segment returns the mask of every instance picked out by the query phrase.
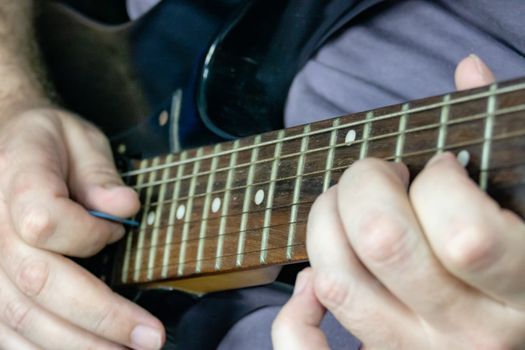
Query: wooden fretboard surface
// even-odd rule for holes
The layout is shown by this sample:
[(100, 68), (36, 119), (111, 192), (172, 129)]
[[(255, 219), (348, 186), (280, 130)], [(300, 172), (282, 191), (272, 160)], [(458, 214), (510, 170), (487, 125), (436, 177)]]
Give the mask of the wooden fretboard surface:
[(358, 159), (369, 157), (406, 162), (414, 176), (435, 153), (449, 150), (469, 159), (467, 168), (472, 178), (493, 196), (523, 217), (525, 213), (525, 79), (471, 91), (451, 94), (324, 121), (187, 151), (177, 154), (134, 162), (134, 168), (122, 177), (139, 192), (144, 210), (135, 218), (141, 222), (140, 228), (131, 230), (121, 244), (115, 263), (114, 284), (140, 283), (253, 268), (270, 264), (282, 264), (307, 260), (305, 237), (306, 221), (310, 206), (317, 196), (337, 181), (346, 168)]

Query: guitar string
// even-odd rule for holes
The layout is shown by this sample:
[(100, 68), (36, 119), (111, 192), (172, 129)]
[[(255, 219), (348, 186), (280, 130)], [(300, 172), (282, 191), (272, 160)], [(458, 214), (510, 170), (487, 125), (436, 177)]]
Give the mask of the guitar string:
[[(514, 89), (519, 90), (520, 85), (515, 86), (493, 91), (487, 90), (486, 92), (460, 98), (446, 102), (441, 102), (399, 112), (395, 112), (375, 117), (370, 121), (358, 121), (340, 125), (336, 127), (334, 126), (296, 135), (287, 136), (282, 140), (287, 141), (326, 132), (351, 126), (358, 126), (360, 125), (397, 117), (406, 114), (414, 113), (433, 109), (454, 104), (466, 102), (510, 92), (514, 92)], [(145, 172), (153, 171), (180, 164), (190, 163), (194, 160), (201, 160), (217, 156), (226, 155), (235, 152), (249, 150), (253, 150), (253, 145), (249, 145), (235, 150), (227, 150), (218, 154), (207, 154), (197, 158), (192, 158), (182, 162), (176, 161), (172, 163), (160, 165), (148, 168), (134, 170), (120, 174), (124, 177), (135, 175)], [(272, 145), (276, 143), (274, 139), (260, 144), (258, 147), (261, 146)], [(340, 118), (345, 118), (352, 117), (352, 115), (339, 117)], [(357, 114), (362, 114), (362, 112)]]
[[(170, 261), (176, 260), (176, 263), (163, 264), (145, 268), (144, 269), (142, 263), (139, 269), (133, 269), (128, 271), (128, 276), (133, 275), (138, 270), (140, 275), (153, 269), (154, 274), (156, 270), (160, 270), (167, 267), (172, 269), (178, 266), (182, 263), (177, 260), (178, 255), (174, 255), (175, 259), (172, 257)], [(304, 246), (304, 243), (297, 243), (295, 244), (288, 244), (281, 246), (264, 249), (258, 249), (249, 251), (245, 251), (241, 253), (244, 257), (251, 254), (256, 254), (260, 255), (263, 251), (282, 250), (292, 247)], [(229, 254), (224, 254), (217, 256), (206, 258), (185, 260), (182, 265), (187, 265), (205, 261), (214, 261), (218, 259), (223, 259), (231, 257), (237, 257), (240, 253), (233, 253)], [(284, 224), (269, 226), (269, 228), (280, 226), (288, 227), (292, 224), (306, 224), (306, 221), (298, 221), (295, 222)], [(262, 229), (265, 227), (260, 227), (262, 228), (246, 230), (247, 232), (252, 231), (257, 231)], [(170, 244), (169, 246), (176, 246), (181, 244)], [(283, 254), (283, 262), (291, 260), (285, 259)], [(161, 247), (167, 249), (168, 245)], [(204, 241), (210, 241), (207, 237)], [(234, 234), (238, 236), (238, 231)], [(139, 252), (136, 249), (134, 253)], [(228, 268), (224, 268), (221, 270), (225, 270)], [(212, 239), (212, 236), (208, 237)], [(190, 272), (195, 272), (194, 270)], [(217, 270), (213, 270), (212, 272)]]
[[(302, 155), (338, 148), (346, 147), (350, 147), (355, 144), (361, 144), (364, 140), (360, 139), (351, 144), (341, 143), (331, 146), (327, 146), (313, 149), (308, 152), (299, 152), (287, 157), (283, 156), (278, 158), (281, 163), (284, 158), (299, 157)], [(240, 186), (237, 186), (226, 189), (222, 189), (209, 192), (200, 192), (194, 195), (193, 198), (206, 196), (209, 195), (218, 195), (227, 191), (244, 189), (248, 187), (244, 185)], [(193, 174), (188, 177), (177, 177), (161, 182), (149, 183), (150, 185), (146, 187), (132, 187), (137, 190), (167, 184), (171, 182), (177, 182), (193, 178)], [(259, 162), (242, 163), (236, 167), (227, 167), (228, 171), (246, 166), (264, 163), (272, 163), (277, 160), (269, 158)], [(422, 152), (425, 152), (433, 150), (437, 151), (438, 147), (432, 149), (409, 152), (403, 152), (400, 156), (405, 158), (416, 155), (418, 155)], [(464, 143), (457, 143), (453, 144), (450, 144), (439, 150), (446, 150), (461, 147)], [(252, 184), (249, 186), (258, 186), (267, 184), (273, 181), (261, 181)], [(222, 178), (216, 173), (223, 170), (222, 168), (215, 171), (217, 179)], [(275, 180), (280, 181), (290, 178), (291, 177), (281, 177)], [(440, 128), (440, 124), (435, 124), (436, 128), (429, 131), (435, 131)], [(390, 133), (388, 138), (396, 137), (397, 133)], [(168, 199), (162, 203), (170, 203), (175, 199)], [(189, 197), (183, 196), (176, 199), (180, 200), (184, 200)], [(302, 175), (305, 176), (317, 173), (318, 172), (312, 172)], [(158, 202), (153, 201), (150, 206), (158, 205)], [(392, 160), (394, 157), (385, 157), (384, 160)], [(205, 176), (198, 173), (197, 177)], [(506, 116), (500, 115), (499, 118), (502, 118)], [(207, 170), (206, 175), (211, 174)], [(322, 171), (330, 170), (329, 168)], [(338, 168), (330, 168), (335, 170)], [(292, 162), (295, 159), (291, 159)]]
[[(503, 118), (509, 114), (525, 110), (525, 104), (503, 109), (494, 114), (484, 113), (480, 113), (475, 115), (453, 120), (446, 124), (436, 123), (408, 129), (403, 132), (393, 132), (376, 136), (368, 137), (364, 139), (355, 140), (350, 143), (344, 142), (320, 147), (283, 155), (279, 156), (279, 161), (286, 159), (297, 157), (323, 151), (344, 147), (348, 147), (361, 144), (365, 141), (369, 143), (381, 140), (386, 140), (390, 138), (398, 137), (402, 134), (410, 134), (425, 131), (435, 131), (444, 126), (451, 127), (474, 121), (485, 119), (489, 116)], [(187, 180), (192, 178), (194, 174), (189, 174), (179, 177), (176, 176), (168, 179), (143, 183), (139, 185), (131, 186), (133, 189), (138, 190), (155, 186), (167, 184), (167, 183)], [(232, 169), (236, 169), (264, 163), (271, 163), (277, 160), (272, 157), (251, 162), (250, 161), (232, 166), (228, 166), (216, 169), (214, 173), (226, 172)], [(210, 169), (196, 174), (197, 177), (205, 176), (211, 174)], [(400, 155), (402, 158), (405, 154)]]
[[(504, 135), (503, 137), (499, 137), (499, 139), (504, 139), (506, 138)], [(249, 254), (253, 252), (251, 252), (245, 252), (242, 254)], [(264, 250), (259, 250), (255, 252), (259, 252), (259, 253), (263, 251)], [(220, 257), (215, 257), (215, 259), (219, 258)], [(283, 247), (282, 247), (278, 249), (283, 249)], [(509, 136), (506, 137), (513, 137), (509, 135)], [(454, 147), (452, 146), (447, 146), (450, 147)], [(205, 259), (203, 260), (207, 260), (209, 259)], [(434, 148), (433, 152), (435, 150)], [(174, 264), (169, 264), (172, 265)], [(142, 270), (144, 269), (139, 269)]]
[[(172, 264), (149, 267), (142, 269), (138, 269), (139, 274), (144, 274), (151, 270), (155, 271), (156, 270), (161, 270), (162, 268), (167, 266), (170, 270), (175, 271), (174, 277), (181, 277), (185, 275), (176, 275), (176, 268), (182, 263), (177, 262)], [(253, 254), (255, 253), (260, 255), (263, 251), (272, 251), (290, 248), (291, 247), (302, 247), (307, 246), (303, 243), (297, 243), (295, 244), (287, 245), (280, 247), (275, 247), (269, 248), (250, 251), (244, 253), (241, 255)], [(189, 265), (186, 263), (196, 263), (199, 261), (213, 261), (219, 258), (226, 258), (235, 257), (239, 255), (238, 253), (232, 253), (223, 255), (216, 258), (204, 258), (192, 260), (189, 260), (182, 262), (184, 266)], [(290, 260), (286, 258), (282, 260), (283, 263), (292, 261), (296, 262), (303, 261), (303, 259)], [(137, 271), (136, 269), (134, 270), (128, 270), (128, 275), (130, 275)], [(219, 270), (208, 271), (211, 272), (218, 272), (222, 270), (227, 270), (227, 268), (223, 268)], [(236, 268), (236, 265), (230, 267), (232, 268)], [(192, 269), (192, 274), (196, 270)], [(142, 281), (140, 279), (134, 282)], [(264, 265), (259, 263), (258, 265)], [(134, 280), (131, 277), (130, 280)]]
[[(525, 82), (511, 86), (497, 89), (493, 91), (488, 90), (483, 92), (467, 96), (440, 102), (424, 106), (386, 114), (381, 116), (376, 116), (371, 120), (364, 120), (342, 124), (338, 126), (333, 126), (296, 135), (285, 136), (281, 141), (288, 141), (321, 133), (329, 132), (333, 130), (362, 125), (388, 119), (392, 119), (403, 115), (429, 111), (433, 109), (456, 104), (478, 100), (492, 96), (497, 97), (504, 94), (518, 91), (525, 88)], [(229, 154), (236, 152), (248, 150), (252, 150), (255, 146), (249, 145), (233, 150), (227, 150), (214, 154), (206, 154), (198, 158), (192, 158), (183, 161), (179, 160), (169, 163), (155, 166), (147, 168), (139, 169), (121, 173), (121, 177), (128, 177), (162, 169), (169, 167), (193, 162), (193, 161), (206, 159)], [(257, 147), (272, 145), (280, 141), (274, 140), (264, 142), (260, 143)], [(339, 117), (337, 118), (350, 118), (353, 116), (367, 112), (358, 113)], [(315, 122), (310, 125), (315, 125)]]
[[(334, 167), (330, 169), (323, 170), (307, 173), (300, 177), (305, 178), (314, 175), (323, 175), (329, 172), (334, 172), (343, 171), (351, 165), (343, 165), (345, 166)], [(490, 140), (500, 141), (525, 135), (525, 132), (516, 131), (512, 135), (506, 134), (506, 136), (499, 135)], [(486, 141), (483, 139), (479, 139), (474, 142), (457, 144), (449, 147), (451, 148), (455, 148), (472, 146), (481, 144)], [(428, 149), (426, 150), (422, 150), (408, 154), (405, 158), (427, 154), (435, 152), (437, 149)], [(297, 178), (296, 176), (290, 176), (288, 177), (279, 179), (278, 181), (282, 181), (293, 180)], [(222, 192), (230, 192), (236, 189), (244, 189), (248, 186), (235, 188), (226, 189)], [(243, 214), (243, 212), (222, 216), (218, 216), (218, 218), (229, 217), (236, 215)], [(396, 157), (394, 156), (390, 156), (382, 159), (387, 161), (392, 160)], [(172, 225), (163, 225), (159, 226), (152, 226), (152, 228), (159, 228), (168, 227)], [(177, 198), (178, 203), (183, 201), (180, 199), (187, 199), (190, 197), (185, 197), (183, 198)], [(198, 222), (200, 220), (194, 220), (192, 221), (183, 221), (186, 223)], [(261, 184), (267, 184), (271, 182), (258, 183), (252, 186), (258, 186)], [(150, 209), (155, 205), (152, 204), (146, 208)], [(495, 170), (493, 167), (488, 170)], [(266, 209), (260, 209), (261, 212)], [(249, 211), (253, 213), (257, 211)], [(203, 197), (200, 194), (199, 197)], [(163, 202), (164, 205), (167, 202)], [(144, 210), (146, 213), (148, 210)], [(447, 150), (448, 148), (443, 149)], [(191, 197), (195, 198), (196, 196)]]
[[(172, 226), (185, 224), (200, 223), (200, 220), (191, 220), (189, 221), (182, 221), (175, 223), (157, 226), (153, 226), (144, 228), (140, 228), (137, 230), (130, 231), (130, 234), (133, 234), (149, 230), (168, 228)], [(209, 219), (209, 220), (224, 219), (236, 216), (248, 215), (254, 213), (267, 211), (264, 209), (259, 209), (257, 210), (252, 210), (230, 214), (224, 216), (220, 215)], [(196, 241), (200, 238), (194, 238), (182, 241), (175, 241), (168, 245), (164, 245), (162, 244), (145, 246), (140, 249), (134, 249), (137, 251), (144, 249), (150, 249), (153, 247), (164, 247), (174, 245), (176, 245), (185, 241)], [(302, 205), (313, 203), (313, 201), (304, 201), (302, 202), (296, 202), (285, 205), (271, 208), (273, 210), (289, 208), (293, 206)], [(477, 142), (464, 145), (465, 146), (470, 146), (483, 143), (484, 141)], [(504, 136), (491, 139), (497, 141), (499, 140), (506, 139), (508, 138)], [(510, 137), (509, 138), (521, 136), (525, 136), (525, 132), (517, 134)], [(224, 234), (224, 236), (231, 234), (238, 234), (239, 230), (230, 232)], [(347, 166), (331, 169), (334, 170), (342, 170), (347, 168)], [(497, 168), (487, 169), (489, 172), (499, 169)], [(320, 171), (316, 174), (322, 174), (327, 171)], [(255, 229), (257, 230), (266, 228), (262, 226)], [(220, 235), (211, 235), (207, 237), (217, 237)], [(435, 150), (426, 151), (426, 153), (434, 152)], [(271, 225), (267, 228), (271, 228), (277, 225)], [(417, 153), (419, 155), (425, 151)], [(516, 166), (521, 165), (520, 164), (514, 165)], [(394, 156), (388, 158), (393, 158)], [(291, 177), (292, 179), (296, 177)], [(253, 230), (251, 229), (246, 231)]]

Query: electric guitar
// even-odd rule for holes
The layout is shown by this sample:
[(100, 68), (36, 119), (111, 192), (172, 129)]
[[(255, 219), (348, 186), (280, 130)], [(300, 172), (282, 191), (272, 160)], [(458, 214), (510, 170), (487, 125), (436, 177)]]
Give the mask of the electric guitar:
[[(166, 286), (197, 293), (203, 293), (266, 283), (274, 280), (281, 265), (307, 261), (305, 231), (307, 214), (314, 199), (337, 181), (346, 168), (358, 159), (369, 157), (406, 162), (414, 176), (435, 153), (453, 151), (480, 187), (506, 207), (525, 218), (525, 80), (500, 83), (471, 91), (454, 93), (286, 129), (273, 130), (281, 126), (274, 108), (282, 103), (282, 97), (274, 98), (259, 91), (260, 82), (234, 85), (238, 92), (248, 85), (245, 98), (239, 106), (228, 93), (217, 94), (219, 80), (209, 81), (205, 79), (227, 75), (227, 69), (242, 61), (241, 76), (258, 64), (258, 54), (239, 57), (230, 44), (242, 36), (238, 24), (255, 13), (249, 11), (265, 2), (252, 2), (238, 12), (230, 8), (202, 36), (199, 43), (208, 49), (199, 55), (197, 48), (176, 85), (168, 88), (169, 94), (145, 94), (138, 71), (130, 62), (129, 39), (148, 29), (147, 18), (137, 24), (108, 27), (93, 24), (61, 6), (48, 7), (47, 24), (51, 17), (86, 39), (83, 44), (75, 43), (76, 52), (70, 62), (74, 77), (63, 74), (58, 85), (89, 80), (89, 75), (106, 67), (109, 73), (94, 84), (80, 84), (80, 91), (66, 98), (67, 102), (85, 115), (99, 115), (101, 110), (116, 117), (103, 129), (111, 136), (117, 154), (135, 158), (122, 163), (122, 178), (139, 193), (143, 206), (136, 219), (141, 225), (130, 229), (126, 237), (114, 245), (115, 254), (105, 255), (104, 266), (99, 275), (113, 286), (139, 285), (146, 287)], [(205, 127), (207, 139), (221, 142), (185, 149), (192, 143), (179, 136), (195, 135), (196, 129), (181, 131), (181, 119)], [(51, 33), (41, 41), (48, 44), (48, 53), (72, 40), (68, 33)], [(305, 58), (301, 56), (280, 82), (275, 78), (278, 93), (282, 93)], [(229, 106), (233, 114), (255, 115), (254, 119), (244, 118), (242, 122), (225, 121)], [(234, 65), (224, 65), (218, 73), (209, 71), (214, 60), (224, 63), (231, 59)], [(235, 20), (214, 40), (217, 31), (231, 15)], [(74, 68), (83, 56), (88, 70), (80, 73)], [(129, 115), (134, 123), (131, 131), (123, 128), (125, 115)], [(326, 27), (309, 50), (315, 48), (329, 31)], [(75, 99), (93, 101), (95, 94), (103, 102), (77, 103)], [(101, 42), (104, 55), (97, 55), (93, 48)], [(161, 5), (168, 9), (176, 1), (164, 1)], [(151, 16), (160, 16), (160, 7), (153, 11)], [(200, 65), (199, 74), (188, 75)], [(157, 85), (170, 85), (171, 78)], [(107, 90), (121, 88), (115, 95)], [(262, 96), (266, 100), (251, 104)], [(219, 128), (219, 121), (224, 121), (225, 127)], [(118, 68), (110, 71), (111, 63)]]

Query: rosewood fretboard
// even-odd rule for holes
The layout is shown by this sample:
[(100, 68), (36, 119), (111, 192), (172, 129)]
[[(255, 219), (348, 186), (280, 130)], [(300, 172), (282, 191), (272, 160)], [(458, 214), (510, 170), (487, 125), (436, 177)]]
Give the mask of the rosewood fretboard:
[(122, 176), (139, 192), (144, 208), (137, 218), (141, 227), (131, 230), (121, 244), (113, 280), (115, 284), (141, 283), (213, 273), (255, 268), (262, 265), (281, 264), (306, 260), (305, 235), (307, 214), (314, 199), (337, 181), (346, 168), (359, 158), (372, 157), (405, 162), (414, 176), (436, 152), (450, 151), (456, 153), (466, 165), (470, 175), (482, 188), (523, 217), (525, 213), (525, 80), (465, 92), (461, 92), (337, 118), (224, 143), (185, 151), (181, 153), (134, 162), (134, 168)]

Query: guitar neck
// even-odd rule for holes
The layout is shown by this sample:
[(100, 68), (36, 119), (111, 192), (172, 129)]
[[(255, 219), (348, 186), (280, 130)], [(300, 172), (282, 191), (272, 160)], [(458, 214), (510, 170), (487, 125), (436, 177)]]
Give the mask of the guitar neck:
[(453, 151), (465, 165), (472, 179), (507, 207), (525, 217), (525, 92), (525, 79), (466, 92), (461, 92), (314, 123), (160, 157), (133, 162), (133, 169), (122, 174), (127, 183), (136, 189), (142, 199), (143, 209), (136, 218), (141, 226), (131, 230), (120, 244), (115, 266), (113, 281), (115, 285), (142, 283), (228, 272), (308, 260), (305, 245), (306, 221), (311, 204), (319, 194), (336, 183), (346, 168), (358, 159), (373, 157), (406, 163), (414, 176), (435, 153)]

